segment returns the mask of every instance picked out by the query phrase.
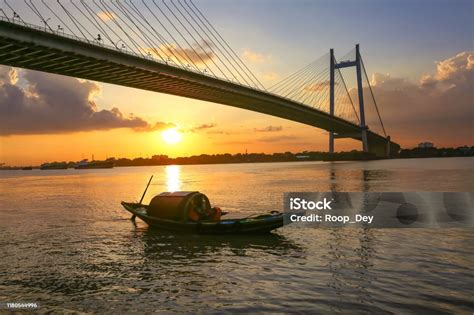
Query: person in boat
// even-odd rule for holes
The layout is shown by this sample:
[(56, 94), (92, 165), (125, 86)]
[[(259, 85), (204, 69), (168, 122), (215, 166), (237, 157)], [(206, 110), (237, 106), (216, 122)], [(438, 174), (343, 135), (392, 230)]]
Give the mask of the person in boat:
[(215, 222), (220, 221), (222, 213), (221, 209), (217, 207), (211, 207), (213, 208), (207, 207), (206, 199), (202, 198), (197, 200), (192, 198), (190, 207), (188, 217), (189, 215), (189, 220), (196, 222), (201, 221), (208, 221)]

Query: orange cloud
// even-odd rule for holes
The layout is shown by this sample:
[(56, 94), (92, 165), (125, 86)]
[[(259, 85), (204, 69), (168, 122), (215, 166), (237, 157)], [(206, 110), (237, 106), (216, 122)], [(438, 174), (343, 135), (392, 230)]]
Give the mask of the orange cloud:
[[(211, 61), (215, 59), (215, 55), (212, 50), (212, 44), (208, 40), (204, 40), (199, 43), (194, 43), (192, 48), (182, 48), (175, 44), (163, 45), (159, 47), (150, 47), (145, 49), (143, 53), (147, 54), (149, 53), (156, 58), (162, 57), (167, 58), (167, 61), (173, 61), (174, 63), (188, 65), (188, 63), (190, 67), (194, 66), (190, 63), (192, 62), (198, 66), (202, 66)], [(213, 63), (209, 63), (210, 66)]]
[(270, 55), (265, 55), (260, 53), (254, 52), (250, 50), (247, 49), (243, 51), (242, 55), (243, 59), (249, 62), (256, 64), (262, 64), (270, 62), (272, 58)]
[(276, 132), (284, 130), (282, 126), (266, 126), (268, 127), (260, 128), (254, 128), (254, 131), (257, 132)]
[[(319, 82), (305, 86), (304, 89), (305, 91), (314, 92), (319, 92), (325, 90), (329, 88), (329, 81), (322, 81), (324, 82)], [(335, 85), (337, 85), (337, 82), (335, 82)]]
[(184, 132), (196, 132), (201, 131), (207, 129), (209, 129), (213, 128), (217, 126), (217, 124), (213, 123), (205, 123), (186, 129), (181, 130)]
[(110, 21), (117, 18), (115, 14), (113, 12), (105, 11), (101, 11), (96, 14), (98, 18), (105, 22)]
[(465, 74), (473, 70), (474, 66), (474, 52), (462, 52), (457, 55), (442, 61), (437, 62), (437, 69), (436, 78), (441, 81), (445, 80), (449, 80), (454, 78), (458, 76), (461, 71)]
[(4, 67), (0, 67), (0, 86), (5, 83), (10, 84), (16, 84), (18, 80), (18, 73), (16, 69), (14, 68)]

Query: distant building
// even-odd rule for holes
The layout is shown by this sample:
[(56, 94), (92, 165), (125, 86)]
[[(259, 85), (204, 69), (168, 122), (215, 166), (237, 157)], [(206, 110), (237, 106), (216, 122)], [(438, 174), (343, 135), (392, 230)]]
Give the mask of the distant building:
[(418, 148), (434, 148), (434, 144), (431, 142), (422, 142), (418, 144)]

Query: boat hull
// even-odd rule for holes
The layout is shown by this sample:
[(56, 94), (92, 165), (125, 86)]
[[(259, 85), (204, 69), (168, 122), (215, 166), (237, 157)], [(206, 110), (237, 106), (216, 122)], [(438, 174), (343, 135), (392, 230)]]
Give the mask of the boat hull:
[(189, 222), (182, 222), (157, 218), (158, 217), (147, 216), (144, 206), (136, 203), (121, 202), (125, 209), (151, 226), (164, 230), (184, 232), (196, 234), (215, 234), (219, 235), (240, 234), (266, 234), (273, 230), (283, 226), (283, 214), (279, 213), (275, 214), (269, 214), (253, 217), (238, 219), (221, 220), (216, 222), (205, 221), (197, 222), (187, 221)]
[(85, 169), (106, 169), (115, 167), (113, 162), (100, 162), (94, 163), (96, 162), (90, 162), (92, 163), (85, 164), (81, 164), (74, 167), (76, 169), (80, 169), (78, 170)]

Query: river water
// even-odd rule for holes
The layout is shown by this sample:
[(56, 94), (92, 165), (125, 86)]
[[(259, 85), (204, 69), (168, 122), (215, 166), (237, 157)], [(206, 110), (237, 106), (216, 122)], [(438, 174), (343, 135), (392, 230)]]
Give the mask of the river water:
[(295, 229), (284, 227), (267, 236), (236, 237), (177, 235), (160, 232), (141, 222), (132, 223), (127, 212), (121, 208), (120, 201), (138, 200), (150, 175), (155, 176), (145, 201), (160, 192), (170, 190), (198, 190), (208, 195), (212, 204), (242, 216), (270, 210), (281, 210), (285, 191), (472, 191), (474, 186), (474, 158), (446, 158), (327, 163), (316, 162), (137, 167), (96, 170), (0, 171), (0, 302), (37, 302), (40, 311), (100, 313), (171, 311), (185, 313), (255, 312), (368, 313), (444, 314), (449, 313), (471, 314), (474, 310), (474, 229)]

